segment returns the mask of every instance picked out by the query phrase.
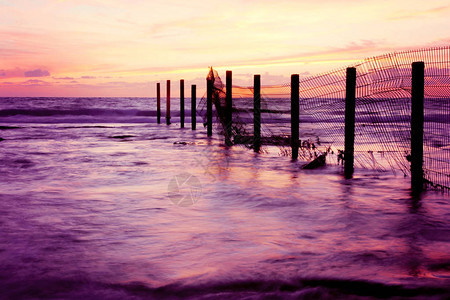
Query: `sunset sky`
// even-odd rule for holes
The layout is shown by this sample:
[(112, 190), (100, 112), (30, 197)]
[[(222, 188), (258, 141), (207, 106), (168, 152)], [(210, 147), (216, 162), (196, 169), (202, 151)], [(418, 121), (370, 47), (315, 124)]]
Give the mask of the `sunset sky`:
[(450, 45), (450, 4), (448, 0), (409, 1), (403, 0), (295, 0), (231, 0), (225, 1), (183, 0), (0, 0), (0, 96), (154, 96), (156, 82), (171, 79), (176, 87), (179, 79), (186, 79), (186, 85), (197, 84), (202, 89), (210, 65), (223, 72), (228, 69), (233, 71), (235, 84), (251, 84), (253, 74), (262, 74), (262, 84), (286, 83), (291, 73), (299, 73), (305, 76), (346, 66), (370, 56), (375, 56), (394, 51), (445, 45)]

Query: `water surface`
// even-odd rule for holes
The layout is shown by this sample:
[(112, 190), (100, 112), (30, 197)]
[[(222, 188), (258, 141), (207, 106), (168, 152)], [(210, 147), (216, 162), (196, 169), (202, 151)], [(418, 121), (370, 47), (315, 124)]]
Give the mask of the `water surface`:
[[(341, 167), (335, 166), (309, 171), (299, 169), (304, 162), (291, 162), (288, 157), (280, 156), (277, 148), (265, 148), (266, 153), (256, 154), (242, 147), (226, 148), (218, 134), (209, 140), (200, 123), (198, 130), (180, 129), (176, 123), (169, 126), (143, 122), (98, 122), (72, 123), (47, 116), (44, 123), (36, 115), (31, 123), (16, 115), (1, 117), (0, 144), (0, 289), (5, 299), (80, 299), (214, 298), (329, 298), (392, 297), (443, 298), (449, 295), (450, 271), (450, 204), (448, 195), (428, 190), (420, 199), (410, 197), (409, 179), (394, 173), (359, 169), (352, 180), (344, 180)], [(180, 190), (174, 191), (173, 182), (177, 182)], [(177, 195), (186, 196), (181, 204)]]

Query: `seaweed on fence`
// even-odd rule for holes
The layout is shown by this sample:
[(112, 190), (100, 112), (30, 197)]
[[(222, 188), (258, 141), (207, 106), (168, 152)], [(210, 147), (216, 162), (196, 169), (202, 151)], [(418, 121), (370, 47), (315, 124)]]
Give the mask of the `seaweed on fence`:
[[(393, 53), (367, 59), (354, 65), (357, 70), (355, 135), (355, 166), (382, 171), (391, 170), (395, 172), (399, 171), (406, 176), (410, 176), (410, 162), (408, 158), (410, 153), (411, 129), (411, 64), (416, 61), (425, 62), (424, 173), (425, 180), (429, 185), (450, 188), (450, 46)], [(346, 67), (326, 73), (306, 78), (300, 78), (299, 84), (300, 106), (300, 158), (309, 161), (313, 160), (325, 152), (327, 163), (339, 164), (343, 161), (345, 109)], [(290, 155), (290, 84), (281, 84), (261, 87), (261, 141), (264, 146), (274, 145), (280, 148), (280, 155)], [(232, 141), (236, 144), (243, 144), (251, 149), (253, 140), (253, 87), (233, 86), (233, 96)], [(217, 131), (221, 134), (226, 134), (226, 125), (222, 117), (225, 104), (226, 90), (216, 71), (211, 68), (208, 77), (214, 79), (214, 101)], [(206, 100), (204, 97), (199, 103), (201, 115), (206, 116)], [(313, 150), (311, 144), (316, 138), (320, 143), (315, 142)]]

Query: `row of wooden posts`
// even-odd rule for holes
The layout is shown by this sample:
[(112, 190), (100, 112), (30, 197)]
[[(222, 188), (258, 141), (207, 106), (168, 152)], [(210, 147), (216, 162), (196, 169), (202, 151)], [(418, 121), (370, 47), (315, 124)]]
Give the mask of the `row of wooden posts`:
[[(412, 67), (411, 111), (411, 185), (413, 193), (420, 193), (423, 188), (423, 134), (424, 112), (424, 62), (413, 62)], [(352, 178), (354, 170), (355, 113), (356, 91), (356, 68), (351, 67), (346, 69), (345, 123), (344, 173), (346, 178)], [(291, 137), (292, 159), (297, 160), (299, 151), (299, 75), (294, 73), (291, 77)], [(259, 153), (261, 145), (261, 75), (254, 75), (254, 151)], [(225, 141), (227, 145), (232, 145), (232, 71), (226, 71), (226, 78)], [(207, 78), (207, 135), (212, 136), (213, 81)], [(191, 85), (191, 122), (192, 130), (196, 130), (196, 85)], [(185, 111), (184, 80), (180, 80), (180, 120), (181, 128), (184, 128)], [(166, 124), (170, 126), (170, 80), (167, 80)], [(161, 123), (161, 94), (160, 83), (157, 83), (157, 123)]]

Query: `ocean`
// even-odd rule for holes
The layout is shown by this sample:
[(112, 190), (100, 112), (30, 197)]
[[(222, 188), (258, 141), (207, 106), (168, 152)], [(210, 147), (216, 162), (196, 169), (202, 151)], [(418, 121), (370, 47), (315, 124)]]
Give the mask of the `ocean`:
[(172, 125), (156, 124), (155, 98), (0, 98), (0, 299), (318, 299), (368, 299), (385, 298), (442, 299), (450, 297), (450, 195), (433, 190), (427, 191), (419, 198), (410, 196), (410, 179), (398, 173), (357, 168), (353, 179), (344, 179), (342, 166), (331, 165), (315, 170), (301, 170), (304, 161), (294, 161), (280, 154), (277, 147), (267, 147), (260, 155), (242, 146), (227, 147), (219, 133), (208, 139), (199, 116), (196, 132), (190, 129), (190, 111), (186, 110), (186, 128), (180, 128), (177, 98), (172, 104)]

